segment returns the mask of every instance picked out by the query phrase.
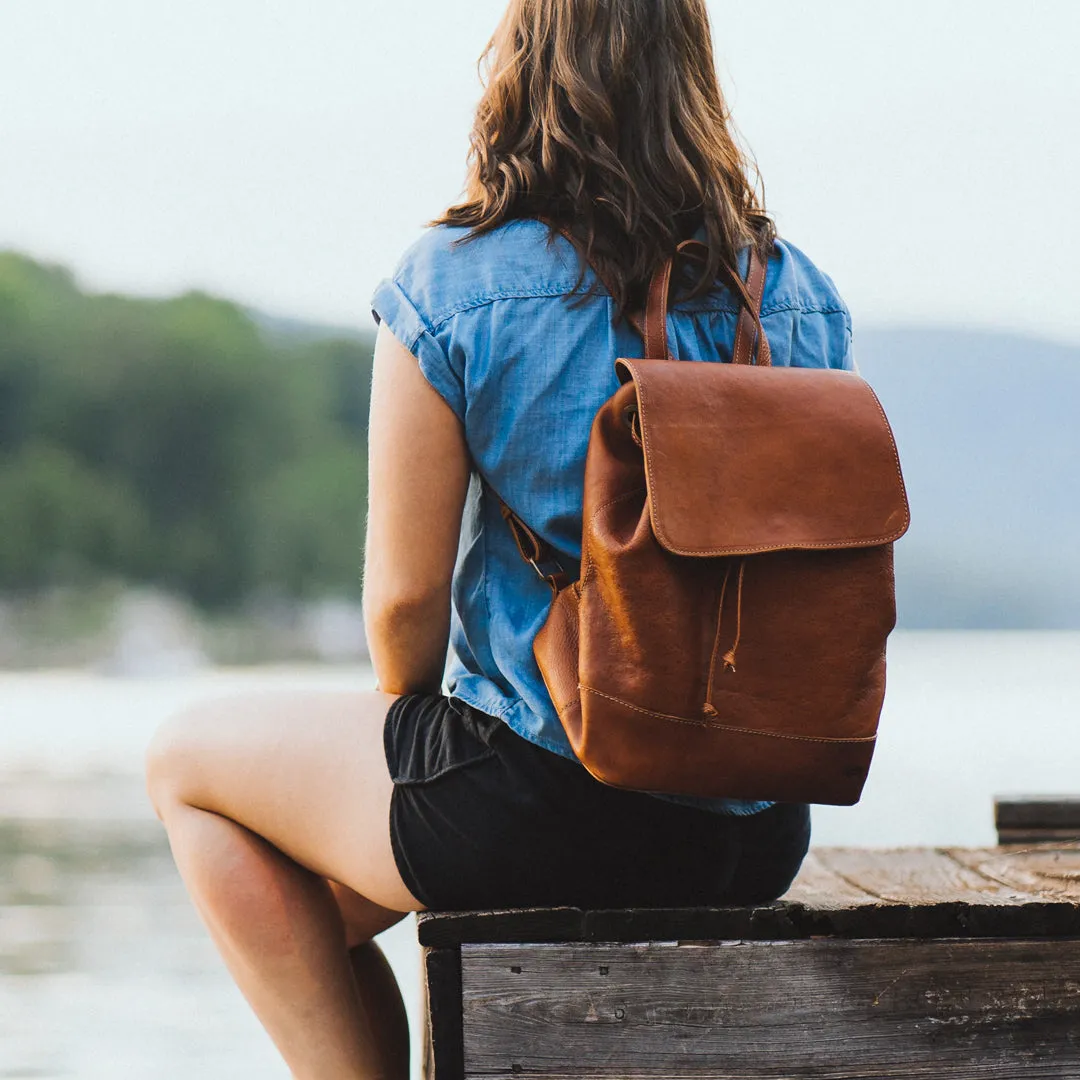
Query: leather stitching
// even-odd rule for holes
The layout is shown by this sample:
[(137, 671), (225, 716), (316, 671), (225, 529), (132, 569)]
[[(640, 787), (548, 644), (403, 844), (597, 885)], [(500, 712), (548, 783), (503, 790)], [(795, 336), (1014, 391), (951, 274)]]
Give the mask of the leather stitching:
[(862, 744), (876, 742), (877, 735), (862, 737), (836, 737), (832, 738), (807, 736), (785, 733), (773, 732), (732, 725), (711, 723), (706, 726), (742, 734), (796, 741), (829, 744)]
[(651, 299), (651, 290), (650, 294), (647, 298), (644, 316), (644, 344), (646, 353), (648, 353), (651, 340), (651, 328), (650, 311), (653, 305), (649, 302)]
[(655, 500), (655, 483), (652, 468), (652, 460), (649, 430), (645, 422), (646, 395), (643, 384), (639, 381), (637, 371), (631, 363), (626, 362), (629, 369), (634, 379), (638, 399), (639, 415), (639, 424), (644, 445), (644, 453), (646, 477), (646, 495), (650, 505), (650, 518), (654, 533), (660, 540), (662, 531), (656, 529), (656, 516), (653, 512), (656, 505)]
[(674, 261), (673, 259), (668, 262), (663, 279), (663, 293), (658, 313), (660, 320), (660, 347), (658, 351), (660, 357), (665, 358), (669, 356), (669, 346), (667, 332), (667, 318)]
[(698, 550), (678, 548), (664, 537), (657, 534), (663, 546), (673, 554), (684, 556), (713, 557), (726, 557), (744, 555), (775, 553), (786, 551), (844, 549), (858, 547), (871, 547), (894, 541), (904, 534), (906, 525), (895, 532), (874, 538), (858, 537), (835, 541), (791, 541), (781, 545), (764, 545), (749, 547), (727, 547)]
[(669, 259), (654, 275), (650, 282), (646, 304), (644, 326), (644, 342), (647, 358), (665, 358), (668, 354), (667, 328), (666, 321), (670, 292), (670, 284), (673, 266), (673, 259)]
[(603, 698), (636, 712), (659, 719), (699, 727), (719, 729), (744, 734), (789, 740), (833, 744), (860, 744), (876, 741), (876, 735), (863, 737), (846, 737), (828, 738), (773, 732), (708, 721), (702, 718), (688, 718), (646, 709), (584, 684), (579, 683), (579, 689)]
[(877, 407), (882, 419), (889, 438), (900, 486), (901, 495), (904, 501), (905, 509), (905, 518), (903, 527), (905, 531), (910, 523), (910, 508), (908, 504), (898, 452), (892, 430), (878, 396), (869, 383), (857, 376), (869, 393)]
[(732, 362), (736, 364), (742, 363), (740, 357), (746, 347), (743, 343), (745, 335), (745, 328), (744, 311), (740, 309), (736, 322), (736, 331), (734, 345), (732, 353)]
[[(752, 358), (754, 339), (747, 336), (755, 332), (753, 319), (741, 305), (736, 322), (736, 332), (732, 358), (734, 364), (748, 364)], [(764, 291), (764, 286), (767, 275), (767, 266), (751, 252), (749, 256), (748, 277), (747, 283), (749, 292), (757, 307), (760, 316), (761, 303)]]
[(659, 719), (701, 727), (708, 726), (716, 726), (709, 723), (702, 718), (687, 718), (646, 709), (609, 694), (583, 683), (579, 683), (578, 690), (598, 696), (636, 712)]

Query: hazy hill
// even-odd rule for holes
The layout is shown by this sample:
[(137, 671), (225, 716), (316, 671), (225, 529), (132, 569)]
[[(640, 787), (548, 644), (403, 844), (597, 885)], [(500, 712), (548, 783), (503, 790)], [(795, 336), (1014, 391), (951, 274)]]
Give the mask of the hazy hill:
[(245, 307), (244, 312), (266, 338), (276, 343), (303, 344), (331, 339), (362, 342), (370, 348), (373, 343), (376, 332), (374, 325), (367, 329), (339, 324), (315, 323), (302, 319), (268, 313), (251, 307)]
[[(1080, 348), (1017, 335), (931, 328), (859, 330), (855, 348), (862, 373), (877, 390), (895, 431), (912, 509), (913, 525), (896, 550), (899, 624), (911, 628), (1080, 628)], [(341, 330), (263, 316), (257, 319), (265, 332), (306, 340), (344, 335)]]
[(856, 350), (862, 373), (876, 388), (894, 427), (914, 517), (910, 533), (896, 548), (900, 623), (910, 627), (1080, 627), (1080, 348), (1006, 334), (915, 328), (858, 332)]

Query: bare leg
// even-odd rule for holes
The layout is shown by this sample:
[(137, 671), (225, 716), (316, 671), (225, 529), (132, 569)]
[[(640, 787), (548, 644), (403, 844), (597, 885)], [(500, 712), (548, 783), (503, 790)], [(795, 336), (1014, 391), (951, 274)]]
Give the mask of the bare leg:
[(391, 784), (382, 752), (382, 720), (391, 698), (377, 694), (255, 698), (198, 709), (165, 725), (150, 748), (147, 783), (156, 808), (165, 825), (180, 872), (229, 969), (298, 1080), (353, 1078), (405, 1079), (408, 1059), (397, 1014), (402, 1005), (390, 970), (374, 947), (350, 958), (347, 937), (368, 937), (397, 921), (403, 911), (421, 908), (399, 878), (390, 848), (388, 825)]
[(374, 1031), (379, 1032), (379, 1045), (384, 1048), (387, 1076), (408, 1076), (410, 1047), (407, 1013), (395, 976), (380, 948), (371, 938), (402, 918), (398, 913), (381, 908), (336, 882), (329, 883), (345, 923), (346, 942), (362, 1009)]
[(383, 1067), (386, 1077), (407, 1077), (409, 1073), (410, 1051), (408, 1021), (404, 1002), (394, 975), (379, 946), (374, 941), (355, 946), (348, 953), (360, 996), (361, 1008), (371, 1027), (377, 1034), (378, 1043), (383, 1053)]

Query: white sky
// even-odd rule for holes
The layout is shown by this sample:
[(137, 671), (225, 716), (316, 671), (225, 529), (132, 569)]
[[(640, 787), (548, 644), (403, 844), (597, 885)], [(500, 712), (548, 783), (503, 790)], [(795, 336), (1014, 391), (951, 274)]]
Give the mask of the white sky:
[[(0, 0), (0, 245), (71, 264), (91, 287), (160, 294), (198, 285), (282, 314), (366, 325), (368, 295), (418, 229), (459, 193), (472, 108), (479, 93), (475, 62), (504, 5), (497, 0)], [(1009, 327), (1080, 342), (1080, 62), (1080, 3), (1075, 0), (775, 0), (711, 0), (719, 58), (739, 126), (760, 164), (780, 230), (832, 275), (851, 305), (857, 324), (923, 322)]]

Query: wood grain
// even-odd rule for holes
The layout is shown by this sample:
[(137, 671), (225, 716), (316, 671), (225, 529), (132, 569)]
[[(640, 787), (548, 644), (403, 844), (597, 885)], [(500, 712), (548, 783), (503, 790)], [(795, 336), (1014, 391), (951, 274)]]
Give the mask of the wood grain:
[(1069, 845), (1056, 844), (994, 849), (954, 849), (948, 853), (953, 859), (977, 872), (983, 877), (1046, 901), (1074, 901), (1080, 904), (1080, 843)]
[(462, 950), (463, 1019), (465, 1076), (472, 1078), (710, 1078), (716, 1080), (881, 1080), (894, 1077), (1013, 1080), (1080, 1076), (1080, 941), (856, 941), (806, 940), (695, 945), (465, 945)]
[(464, 1074), (463, 1051), (461, 954), (459, 949), (438, 949), (424, 948), (423, 963), (427, 997), (427, 1010), (424, 1041), (423, 1074), (426, 1080), (462, 1080)]
[(1034, 898), (1023, 891), (989, 878), (942, 852), (932, 849), (823, 849), (816, 853), (823, 864), (849, 884), (885, 902), (915, 907), (937, 904), (960, 903), (986, 905), (1015, 905), (1028, 903)]
[(881, 898), (865, 891), (830, 868), (823, 857), (823, 849), (812, 849), (807, 855), (793, 884), (783, 898), (784, 902), (821, 910), (844, 909), (882, 903)]

